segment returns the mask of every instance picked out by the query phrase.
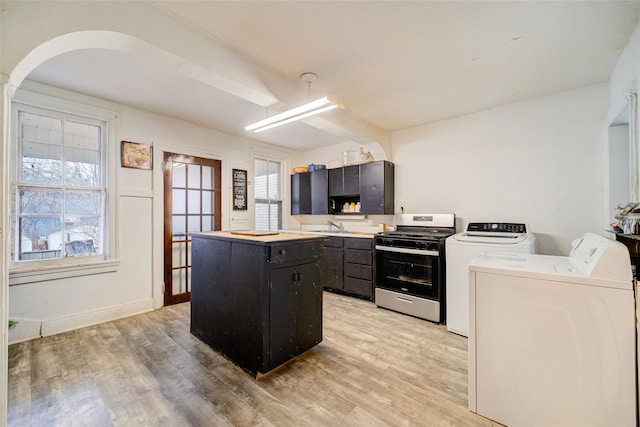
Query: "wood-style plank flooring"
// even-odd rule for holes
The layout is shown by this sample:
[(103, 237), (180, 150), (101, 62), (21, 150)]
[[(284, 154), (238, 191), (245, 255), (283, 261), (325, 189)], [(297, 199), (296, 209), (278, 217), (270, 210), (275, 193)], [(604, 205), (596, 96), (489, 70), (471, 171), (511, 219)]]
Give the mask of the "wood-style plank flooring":
[(9, 346), (9, 426), (415, 426), (492, 426), (492, 422), (467, 410), (467, 339), (447, 332), (446, 327), (378, 308), (371, 302), (324, 292), (324, 342), (258, 381), (192, 336), (189, 331), (189, 304), (185, 303), (144, 314)]

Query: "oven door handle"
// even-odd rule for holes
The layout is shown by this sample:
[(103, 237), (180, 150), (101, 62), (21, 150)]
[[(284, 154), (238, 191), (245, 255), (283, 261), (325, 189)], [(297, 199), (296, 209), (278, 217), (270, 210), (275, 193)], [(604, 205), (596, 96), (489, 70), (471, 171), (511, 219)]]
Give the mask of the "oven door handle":
[(421, 255), (434, 256), (439, 256), (439, 251), (425, 250), (418, 249), (402, 248), (392, 247), (388, 246), (376, 245), (375, 248), (376, 250), (383, 251), (400, 253), (411, 254)]

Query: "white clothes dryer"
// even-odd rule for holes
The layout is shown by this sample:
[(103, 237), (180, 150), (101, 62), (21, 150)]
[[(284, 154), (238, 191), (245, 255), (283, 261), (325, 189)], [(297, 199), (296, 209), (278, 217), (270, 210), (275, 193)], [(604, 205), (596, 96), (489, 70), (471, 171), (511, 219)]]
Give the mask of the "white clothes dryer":
[(635, 302), (629, 252), (622, 243), (594, 234), (588, 233), (574, 242), (569, 257), (528, 254), (484, 254), (469, 264), (470, 304), (469, 365), (469, 410), (508, 426), (636, 426)]
[(536, 253), (536, 240), (525, 223), (472, 222), (466, 225), (465, 231), (454, 235), (448, 238), (445, 245), (446, 269), (446, 320), (448, 331), (468, 337), (469, 333), (469, 299), (468, 266), (471, 261), (483, 253), (490, 252)]

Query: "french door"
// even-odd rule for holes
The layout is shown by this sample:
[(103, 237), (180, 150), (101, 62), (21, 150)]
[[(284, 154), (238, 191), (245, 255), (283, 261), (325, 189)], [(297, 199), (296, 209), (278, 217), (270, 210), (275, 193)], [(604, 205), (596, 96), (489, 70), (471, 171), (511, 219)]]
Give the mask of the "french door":
[(163, 166), (164, 187), (164, 305), (170, 305), (190, 300), (191, 278), (191, 240), (190, 233), (204, 231), (221, 230), (221, 161), (165, 152)]

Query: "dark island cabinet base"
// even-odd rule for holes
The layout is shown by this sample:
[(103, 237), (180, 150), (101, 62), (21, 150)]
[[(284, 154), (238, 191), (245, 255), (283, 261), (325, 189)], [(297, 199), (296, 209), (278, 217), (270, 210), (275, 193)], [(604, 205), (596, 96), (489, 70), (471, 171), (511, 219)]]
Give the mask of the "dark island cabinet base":
[[(322, 289), (317, 280), (318, 274), (318, 268), (316, 264), (304, 264), (296, 267), (293, 272), (286, 268), (280, 268), (272, 271), (272, 286), (270, 300), (270, 324), (269, 328), (270, 346), (270, 368), (276, 367), (318, 344), (322, 339)], [(289, 276), (293, 273), (300, 276), (301, 282), (298, 283)]]
[(258, 376), (263, 375), (316, 345), (322, 341), (322, 288), (319, 281), (319, 265), (321, 254), (321, 239), (282, 242), (267, 244), (243, 241), (221, 240), (209, 236), (193, 234), (192, 252), (191, 333), (253, 375)]

